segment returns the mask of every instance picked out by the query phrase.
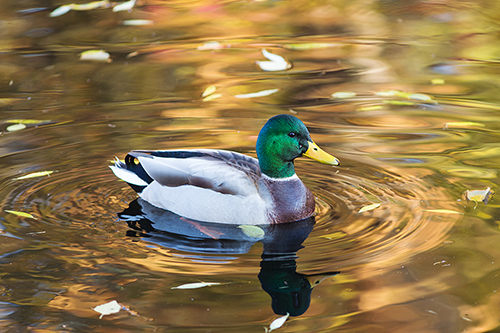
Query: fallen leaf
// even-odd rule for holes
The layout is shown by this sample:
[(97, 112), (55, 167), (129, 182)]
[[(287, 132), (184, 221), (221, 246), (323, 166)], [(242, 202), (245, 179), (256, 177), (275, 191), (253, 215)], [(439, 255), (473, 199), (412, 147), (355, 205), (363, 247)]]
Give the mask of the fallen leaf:
[(113, 8), (113, 12), (123, 11), (127, 11), (132, 9), (135, 6), (136, 0), (129, 0), (131, 1), (124, 2), (117, 5)]
[(377, 208), (382, 204), (378, 203), (373, 203), (375, 204), (368, 205), (361, 208), (358, 213), (360, 213), (376, 209)]
[(331, 95), (332, 98), (340, 99), (344, 99), (351, 98), (356, 96), (356, 93), (352, 92), (336, 92)]
[(433, 97), (430, 96), (425, 94), (417, 93), (411, 93), (413, 94), (409, 94), (407, 98), (410, 99), (420, 101), (433, 101)]
[(345, 237), (345, 234), (341, 232), (335, 232), (333, 233), (332, 233), (320, 236), (320, 237), (329, 239), (330, 240), (334, 240), (339, 239)]
[(24, 124), (41, 124), (46, 123), (51, 121), (47, 120), (26, 119), (9, 119), (11, 120), (6, 120), (5, 123)]
[(270, 95), (275, 93), (279, 91), (279, 89), (268, 89), (270, 90), (265, 90), (258, 92), (254, 93), (242, 94), (236, 95), (233, 97), (242, 99), (247, 98), (251, 98), (262, 97)]
[(179, 286), (173, 287), (170, 288), (172, 289), (196, 289), (205, 287), (209, 286), (218, 285), (224, 284), (223, 283), (213, 282), (201, 282), (197, 283), (192, 283), (184, 284)]
[(413, 102), (407, 101), (389, 100), (384, 100), (383, 103), (392, 105), (396, 105), (411, 106), (416, 104)]
[(71, 5), (65, 5), (61, 6), (56, 9), (49, 14), (50, 17), (57, 17), (63, 15), (67, 13), (71, 10)]
[(449, 122), (445, 124), (444, 129), (448, 129), (450, 127), (471, 127), (469, 126), (478, 127), (485, 127), (485, 124), (474, 122)]
[(372, 105), (368, 106), (363, 106), (358, 108), (357, 111), (373, 111), (383, 109), (383, 106), (381, 105)]
[(279, 55), (273, 54), (269, 52), (265, 49), (263, 49), (262, 52), (265, 57), (271, 61), (256, 61), (257, 65), (259, 65), (260, 68), (265, 71), (282, 71), (291, 68), (291, 64), (287, 63), (285, 59)]
[(426, 212), (440, 213), (449, 214), (458, 214), (463, 215), (465, 214), (457, 211), (445, 209), (431, 209), (429, 210), (423, 210)]
[(116, 313), (120, 311), (122, 307), (116, 300), (113, 300), (113, 301), (94, 307), (93, 310), (101, 314), (99, 318), (100, 320), (104, 315), (108, 315)]
[(132, 19), (130, 20), (126, 20), (122, 21), (122, 25), (129, 26), (136, 26), (153, 25), (155, 21), (143, 19)]
[(207, 42), (197, 47), (197, 50), (215, 50), (224, 48), (224, 46), (218, 42), (216, 41), (210, 41), (212, 42)]
[(39, 177), (48, 176), (54, 172), (55, 171), (40, 171), (42, 172), (37, 172), (33, 173), (23, 176), (12, 179), (14, 180), (21, 180), (26, 179)]
[(336, 45), (337, 44), (325, 43), (304, 43), (300, 44), (293, 44), (283, 45), (283, 47), (292, 50), (297, 50), (299, 51), (304, 50), (308, 50), (326, 48), (331, 47)]
[(80, 4), (72, 4), (70, 5), (72, 10), (81, 11), (85, 11), (95, 9), (102, 7), (105, 7), (109, 2), (108, 0), (105, 0), (101, 1), (96, 1), (88, 3)]
[(382, 91), (373, 93), (377, 96), (382, 97), (402, 97), (406, 98), (407, 95), (401, 91), (397, 90), (388, 90), (386, 91)]
[(433, 85), (440, 85), (445, 84), (445, 80), (443, 79), (432, 79), (431, 82)]
[(36, 218), (30, 214), (28, 213), (17, 211), (8, 210), (4, 210), (5, 212), (18, 216), (22, 217), (31, 218), (36, 220)]
[(265, 235), (265, 231), (261, 228), (257, 226), (253, 225), (241, 225), (237, 227), (241, 229), (242, 229), (243, 233), (248, 236), (254, 238), (262, 239)]
[(202, 99), (204, 100), (201, 101), (205, 102), (214, 100), (219, 98), (223, 96), (224, 95), (219, 93), (217, 94), (212, 94)]
[(19, 123), (21, 124), (16, 124), (8, 126), (6, 129), (9, 132), (13, 132), (25, 129), (27, 125)]
[(202, 97), (205, 97), (212, 94), (217, 90), (217, 86), (212, 85), (208, 87), (207, 87), (203, 93), (202, 92)]
[(494, 194), (494, 190), (493, 192), (489, 186), (487, 189), (483, 190), (467, 190), (465, 194), (467, 201), (474, 201), (476, 204), (476, 208), (478, 203), (481, 201), (486, 205), (487, 205), (490, 199)]
[(93, 61), (108, 62), (110, 56), (109, 53), (108, 53), (103, 50), (88, 50), (90, 51), (85, 51), (81, 53), (80, 58), (80, 60), (87, 61)]
[(278, 318), (273, 321), (270, 325), (269, 329), (266, 328), (266, 332), (270, 332), (274, 330), (279, 328), (285, 323), (289, 316), (289, 313), (285, 314), (287, 315)]

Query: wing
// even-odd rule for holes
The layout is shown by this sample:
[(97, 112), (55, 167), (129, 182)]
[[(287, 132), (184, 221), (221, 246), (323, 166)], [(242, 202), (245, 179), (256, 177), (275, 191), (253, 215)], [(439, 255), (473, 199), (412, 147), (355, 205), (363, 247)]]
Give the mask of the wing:
[(255, 182), (262, 175), (257, 159), (235, 152), (220, 150), (186, 150), (184, 151), (133, 151), (128, 154), (126, 161), (127, 170), (139, 166), (134, 163), (134, 158), (138, 160), (147, 177), (138, 172), (135, 173), (148, 183), (155, 181), (164, 186), (173, 187), (188, 185), (212, 190), (223, 194), (244, 195), (256, 194), (257, 190)]

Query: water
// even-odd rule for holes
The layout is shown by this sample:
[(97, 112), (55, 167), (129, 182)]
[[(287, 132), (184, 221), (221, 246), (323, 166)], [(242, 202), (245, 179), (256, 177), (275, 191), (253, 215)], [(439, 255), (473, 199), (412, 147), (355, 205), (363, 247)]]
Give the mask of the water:
[[(280, 332), (492, 332), (498, 330), (500, 247), (498, 199), (494, 196), (487, 203), (466, 201), (466, 190), (498, 190), (499, 140), (498, 23), (497, 2), (398, 2), (376, 1), (328, 2), (291, 1), (235, 2), (138, 2), (131, 12), (100, 8), (50, 17), (49, 13), (63, 4), (32, 1), (3, 1), (1, 8), (0, 151), (2, 158), (0, 236), (0, 325), (3, 332), (259, 332), (285, 313), (291, 313)], [(317, 197), (317, 215), (311, 220), (276, 227), (262, 226), (267, 236), (261, 241), (244, 234), (236, 227), (189, 223), (136, 201), (134, 191), (114, 177), (108, 167), (115, 155), (121, 158), (131, 149), (217, 148), (233, 150), (255, 156), (255, 138), (267, 118), (280, 113), (292, 113), (304, 121), (316, 142), (343, 162), (337, 169), (300, 158), (296, 163), (297, 173)], [(266, 60), (262, 48), (284, 57), (293, 66), (286, 71), (264, 72), (254, 62)], [(110, 62), (79, 61), (81, 52), (100, 49), (110, 53)], [(93, 308), (116, 299), (123, 307), (120, 312), (101, 317)], [(264, 97), (238, 98), (234, 96), (279, 88), (277, 92)], [(195, 289), (171, 289), (180, 285), (203, 282), (216, 284)], [(146, 25), (128, 26), (123, 22), (134, 19), (148, 20)], [(16, 179), (42, 170), (48, 173), (35, 178)], [(358, 210), (376, 202), (381, 206), (362, 213)], [(201, 95), (211, 85), (217, 89), (206, 98)]]

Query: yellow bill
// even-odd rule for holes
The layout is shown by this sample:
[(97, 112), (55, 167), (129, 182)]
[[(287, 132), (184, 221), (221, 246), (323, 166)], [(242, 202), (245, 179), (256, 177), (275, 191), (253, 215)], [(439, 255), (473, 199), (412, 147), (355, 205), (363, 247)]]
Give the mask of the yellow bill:
[(319, 148), (316, 143), (308, 141), (309, 145), (308, 149), (303, 155), (317, 161), (325, 164), (334, 165), (336, 166), (340, 164), (340, 161), (338, 159)]

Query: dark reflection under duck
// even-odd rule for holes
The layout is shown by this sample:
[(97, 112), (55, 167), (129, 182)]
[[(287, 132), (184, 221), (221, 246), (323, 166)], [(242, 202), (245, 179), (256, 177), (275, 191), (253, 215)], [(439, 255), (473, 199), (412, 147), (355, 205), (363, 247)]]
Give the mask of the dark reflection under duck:
[(263, 245), (262, 261), (260, 265), (261, 269), (258, 277), (262, 287), (272, 298), (272, 309), (276, 314), (283, 315), (288, 313), (292, 316), (298, 316), (306, 312), (310, 304), (312, 289), (326, 278), (334, 276), (340, 272), (328, 272), (311, 275), (302, 274), (297, 272), (296, 253), (305, 246), (301, 245), (309, 235), (315, 224), (314, 216), (299, 221), (272, 225), (259, 225), (265, 235), (261, 237), (256, 237), (238, 225), (202, 222), (187, 219), (168, 211), (156, 207), (139, 198), (130, 203), (129, 207), (117, 215), (123, 220), (127, 222), (130, 228), (127, 232), (128, 237), (146, 237), (150, 241), (164, 247), (199, 254), (221, 254), (231, 255), (247, 253), (254, 244), (260, 241)]

